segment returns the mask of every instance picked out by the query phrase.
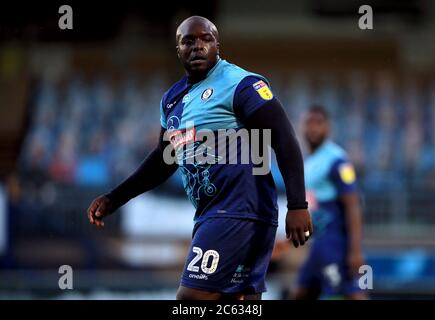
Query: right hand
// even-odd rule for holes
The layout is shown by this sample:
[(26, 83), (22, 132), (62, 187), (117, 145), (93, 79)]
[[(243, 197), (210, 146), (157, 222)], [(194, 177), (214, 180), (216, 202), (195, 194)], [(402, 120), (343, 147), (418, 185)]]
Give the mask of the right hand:
[(93, 200), (87, 211), (88, 215), (89, 223), (94, 224), (98, 227), (104, 227), (104, 225), (103, 218), (104, 218), (109, 215), (113, 212), (112, 207), (112, 205), (109, 199), (109, 198), (104, 195), (102, 195)]

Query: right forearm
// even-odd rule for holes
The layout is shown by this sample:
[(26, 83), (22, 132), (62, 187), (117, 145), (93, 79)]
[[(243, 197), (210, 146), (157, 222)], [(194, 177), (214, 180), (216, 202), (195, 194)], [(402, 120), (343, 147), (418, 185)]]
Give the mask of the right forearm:
[(363, 225), (362, 218), (362, 214), (359, 201), (359, 195), (355, 192), (340, 195), (340, 199), (343, 205), (345, 214), (345, 222), (347, 227), (348, 233), (348, 247), (349, 251), (360, 252), (361, 250), (362, 233)]
[(136, 170), (136, 171), (120, 184), (106, 195), (110, 200), (114, 210), (115, 210), (133, 198), (147, 191), (154, 189), (165, 181), (177, 170), (177, 164), (169, 165), (163, 161), (163, 155), (161, 149), (157, 146), (147, 157)]

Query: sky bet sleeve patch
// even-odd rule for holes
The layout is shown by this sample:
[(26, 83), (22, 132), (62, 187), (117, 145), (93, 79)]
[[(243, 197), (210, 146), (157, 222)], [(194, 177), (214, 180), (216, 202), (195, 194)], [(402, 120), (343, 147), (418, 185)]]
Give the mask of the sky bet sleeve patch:
[(355, 182), (356, 176), (355, 172), (352, 165), (348, 163), (343, 163), (339, 168), (339, 173), (341, 178), (343, 182), (347, 184), (351, 184)]
[(273, 95), (267, 84), (262, 80), (259, 81), (253, 84), (254, 89), (256, 90), (263, 100), (271, 100), (273, 97)]

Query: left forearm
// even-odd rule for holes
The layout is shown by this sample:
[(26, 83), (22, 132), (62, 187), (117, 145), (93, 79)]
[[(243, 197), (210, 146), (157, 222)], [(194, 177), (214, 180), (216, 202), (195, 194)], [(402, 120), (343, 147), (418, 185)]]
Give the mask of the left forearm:
[(271, 129), (271, 143), (276, 155), (278, 166), (282, 175), (286, 189), (286, 192), (289, 210), (296, 209), (303, 209), (307, 208), (307, 203), (305, 197), (304, 171), (303, 162), (301, 151), (293, 129), (284, 110), (278, 100), (272, 100), (251, 115), (246, 124), (248, 128)]
[(300, 148), (289, 122), (286, 130), (272, 130), (272, 146), (275, 152), (278, 165), (281, 174), (286, 188), (287, 204), (289, 210), (307, 208), (307, 204), (305, 194), (304, 171), (302, 155), (300, 149)]

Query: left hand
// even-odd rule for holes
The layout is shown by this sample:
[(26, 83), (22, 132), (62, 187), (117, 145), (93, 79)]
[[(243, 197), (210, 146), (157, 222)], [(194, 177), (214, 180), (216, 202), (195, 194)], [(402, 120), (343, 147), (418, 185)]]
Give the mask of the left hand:
[(348, 253), (347, 258), (347, 265), (351, 274), (356, 276), (359, 272), (359, 268), (366, 263), (363, 256), (361, 250), (352, 250)]
[[(313, 233), (313, 228), (310, 214), (308, 209), (298, 209), (294, 210), (288, 210), (286, 218), (286, 231), (287, 239), (291, 240), (296, 248), (300, 245), (304, 245), (304, 244)], [(304, 235), (308, 230), (309, 236)]]

